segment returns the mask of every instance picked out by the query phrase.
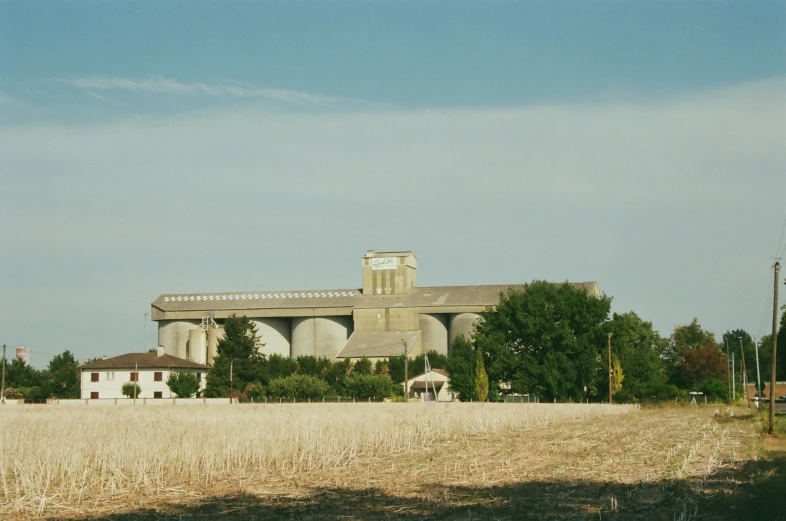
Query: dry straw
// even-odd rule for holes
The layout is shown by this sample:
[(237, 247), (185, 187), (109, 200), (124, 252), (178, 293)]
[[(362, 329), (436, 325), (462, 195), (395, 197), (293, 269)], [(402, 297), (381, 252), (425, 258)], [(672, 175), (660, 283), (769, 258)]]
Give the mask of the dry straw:
[(492, 404), (292, 404), (288, 405), (121, 408), (55, 408), (51, 406), (33, 406), (0, 411), (0, 514), (15, 513), (43, 514), (51, 510), (72, 508), (130, 494), (165, 494), (169, 491), (204, 491), (219, 484), (252, 479), (259, 482), (314, 471), (352, 466), (359, 458), (378, 457), (427, 449), (436, 443), (470, 436), (552, 426), (566, 422), (631, 412), (631, 407), (619, 406)]

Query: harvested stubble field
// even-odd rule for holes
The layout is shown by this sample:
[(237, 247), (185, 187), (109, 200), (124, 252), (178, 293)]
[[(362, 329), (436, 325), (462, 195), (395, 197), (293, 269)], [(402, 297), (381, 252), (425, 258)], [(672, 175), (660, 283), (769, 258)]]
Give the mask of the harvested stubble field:
[(321, 404), (131, 408), (60, 408), (33, 406), (0, 411), (0, 518), (122, 519), (132, 521), (171, 519), (487, 519), (557, 518), (755, 519), (762, 511), (749, 509), (756, 492), (782, 482), (782, 461), (760, 461), (760, 434), (753, 421), (715, 421), (712, 408), (637, 409), (630, 406), (587, 405), (455, 404)]

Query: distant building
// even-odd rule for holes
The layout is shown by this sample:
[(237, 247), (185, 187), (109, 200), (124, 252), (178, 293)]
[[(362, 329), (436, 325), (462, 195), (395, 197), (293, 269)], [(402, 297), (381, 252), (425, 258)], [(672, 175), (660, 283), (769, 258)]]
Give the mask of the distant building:
[(29, 365), (30, 363), (30, 349), (27, 347), (16, 347), (16, 357), (24, 362)]
[[(454, 401), (456, 397), (450, 388), (448, 374), (444, 371), (440, 369), (432, 369), (430, 373), (424, 373), (414, 377), (409, 380), (409, 395), (408, 399), (419, 399), (423, 401), (441, 401)], [(402, 388), (404, 388), (404, 383), (402, 382)]]
[[(232, 314), (249, 317), (256, 326), (263, 345), (260, 352), (295, 358), (304, 354), (332, 359), (383, 358), (407, 353), (412, 356), (433, 350), (445, 355), (457, 335), (471, 336), (481, 313), (498, 304), (501, 293), (510, 289), (525, 290), (525, 284), (420, 287), (416, 285), (417, 259), (412, 251), (380, 252), (370, 250), (361, 258), (362, 288), (328, 290), (266, 291), (236, 293), (162, 294), (151, 304), (151, 318), (158, 323), (158, 342), (168, 354), (210, 366), (224, 331), (220, 327), (223, 320)], [(598, 285), (593, 281), (571, 284), (599, 297)]]
[(130, 353), (81, 365), (81, 399), (110, 399), (119, 398), (126, 399), (121, 390), (123, 385), (128, 382), (137, 382), (140, 388), (137, 398), (159, 399), (175, 397), (166, 384), (170, 372), (177, 371), (195, 372), (200, 382), (200, 391), (205, 387), (205, 377), (208, 367), (204, 365), (165, 354), (163, 348), (159, 348), (158, 352), (138, 353)]

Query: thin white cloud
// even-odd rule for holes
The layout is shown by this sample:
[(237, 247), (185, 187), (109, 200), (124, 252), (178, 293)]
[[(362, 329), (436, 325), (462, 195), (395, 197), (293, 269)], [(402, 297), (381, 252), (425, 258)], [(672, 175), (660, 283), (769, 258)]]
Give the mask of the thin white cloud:
[(207, 96), (222, 98), (228, 97), (237, 98), (264, 99), (270, 101), (298, 104), (309, 104), (318, 105), (334, 103), (366, 103), (362, 100), (304, 92), (295, 90), (262, 88), (253, 85), (233, 83), (187, 83), (164, 77), (153, 77), (145, 79), (137, 79), (113, 77), (86, 77), (84, 78), (58, 79), (59, 83), (90, 91), (124, 91), (136, 93), (150, 93), (172, 95)]
[[(489, 109), (385, 110), (281, 112), (248, 107), (133, 118), (102, 124), (26, 124), (0, 128), (1, 215), (7, 224), (0, 264), (9, 274), (0, 306), (0, 327), (23, 339), (29, 322), (49, 323), (62, 308), (82, 304), (92, 311), (81, 314), (67, 342), (99, 354), (109, 337), (83, 334), (98, 322), (110, 324), (116, 343), (138, 331), (138, 321), (128, 319), (161, 292), (349, 287), (358, 283), (357, 258), (365, 249), (415, 249), (421, 262), (418, 278), (421, 285), (527, 282), (534, 278), (595, 280), (614, 297), (617, 311), (635, 310), (665, 333), (696, 316), (711, 330), (741, 327), (757, 332), (763, 294), (771, 282), (768, 259), (783, 222), (786, 158), (786, 80), (777, 79), (660, 101), (553, 104)], [(104, 288), (107, 302), (122, 294), (136, 295), (136, 301), (112, 307), (84, 299), (81, 288)], [(42, 329), (38, 344), (59, 344), (64, 338), (61, 328)], [(48, 301), (34, 298), (41, 286), (57, 288)]]

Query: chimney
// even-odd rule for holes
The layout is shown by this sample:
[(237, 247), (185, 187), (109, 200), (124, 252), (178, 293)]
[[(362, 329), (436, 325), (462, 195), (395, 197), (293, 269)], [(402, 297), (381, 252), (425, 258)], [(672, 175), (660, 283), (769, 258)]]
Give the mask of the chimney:
[(160, 357), (164, 356), (165, 354), (165, 349), (163, 346), (159, 345), (157, 348), (157, 356)]

